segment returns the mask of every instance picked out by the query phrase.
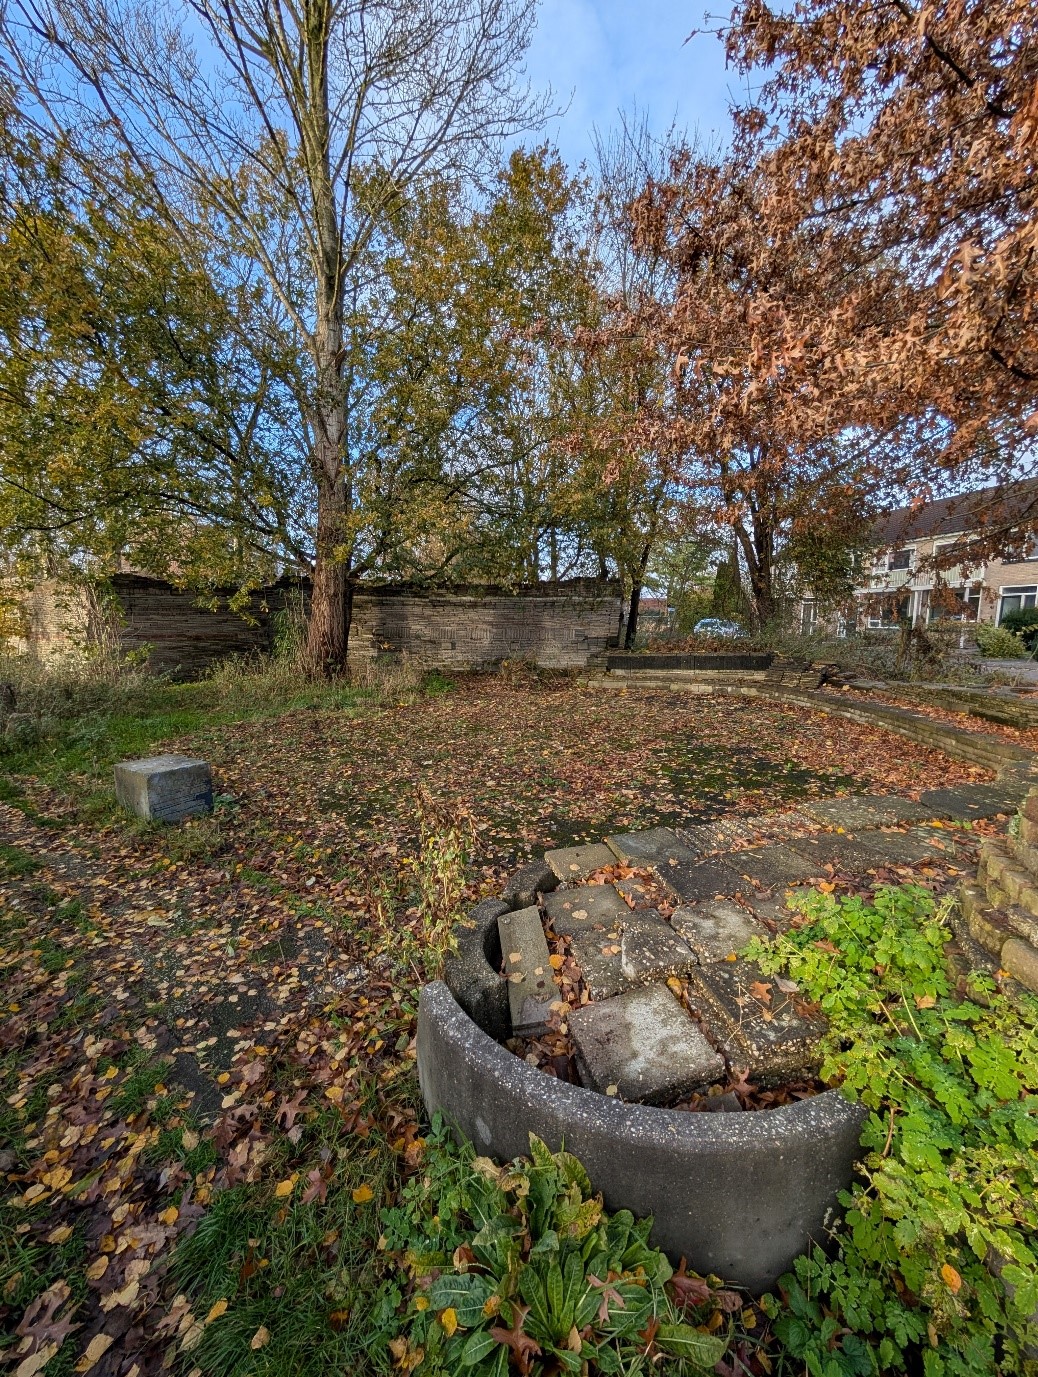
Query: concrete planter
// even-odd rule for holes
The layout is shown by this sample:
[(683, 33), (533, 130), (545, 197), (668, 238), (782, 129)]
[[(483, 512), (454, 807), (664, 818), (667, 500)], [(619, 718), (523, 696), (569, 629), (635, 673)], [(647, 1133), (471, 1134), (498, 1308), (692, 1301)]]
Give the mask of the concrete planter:
[(852, 1179), (865, 1110), (834, 1091), (769, 1111), (728, 1114), (689, 1113), (625, 1103), (549, 1077), (506, 1050), (471, 1019), (444, 984), (436, 981), (422, 991), (418, 1027), (418, 1064), (422, 1094), (430, 1114), (438, 1110), (483, 1153), (504, 1161), (528, 1152), (528, 1134), (533, 1131), (554, 1150), (564, 1145), (581, 1159), (610, 1210), (623, 1208), (654, 1217), (653, 1241), (675, 1260), (684, 1255), (698, 1272), (715, 1273), (758, 1294), (772, 1285), (812, 1240), (823, 1241), (825, 1227), (838, 1208), (837, 1195)]

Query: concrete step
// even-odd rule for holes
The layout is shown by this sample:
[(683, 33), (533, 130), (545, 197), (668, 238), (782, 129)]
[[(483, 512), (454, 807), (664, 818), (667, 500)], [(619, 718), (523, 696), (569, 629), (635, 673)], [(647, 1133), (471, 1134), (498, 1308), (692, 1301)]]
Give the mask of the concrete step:
[(1038, 879), (1016, 859), (1010, 839), (990, 838), (982, 844), (978, 874), (979, 881), (984, 885), (991, 903), (997, 907), (1008, 907), (1007, 903), (1018, 906), (1034, 917), (1038, 917)]

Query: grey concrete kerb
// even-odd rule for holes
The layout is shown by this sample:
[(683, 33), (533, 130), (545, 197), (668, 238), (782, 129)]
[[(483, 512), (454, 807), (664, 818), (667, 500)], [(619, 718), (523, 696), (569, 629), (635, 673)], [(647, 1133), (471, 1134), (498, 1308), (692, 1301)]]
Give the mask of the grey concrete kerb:
[(581, 1159), (608, 1207), (654, 1217), (653, 1240), (675, 1260), (683, 1255), (697, 1271), (716, 1274), (758, 1293), (773, 1285), (812, 1239), (820, 1241), (854, 1170), (866, 1110), (833, 1091), (772, 1110), (738, 1114), (696, 1114), (622, 1102), (548, 1076), (505, 1049), (471, 1020), (442, 981), (422, 990), (418, 1024), (418, 1070), (423, 1097), (430, 1114), (438, 1110), (482, 1152), (504, 1161), (528, 1152), (531, 1131), (555, 1149), (564, 1145)]

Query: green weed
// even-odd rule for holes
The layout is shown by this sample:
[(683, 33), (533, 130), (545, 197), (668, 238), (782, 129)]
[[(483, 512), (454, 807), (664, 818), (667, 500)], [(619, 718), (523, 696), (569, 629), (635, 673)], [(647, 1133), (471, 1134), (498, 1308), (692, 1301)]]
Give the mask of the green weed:
[(1011, 1002), (987, 983), (985, 1007), (952, 994), (942, 952), (951, 934), (928, 892), (916, 886), (880, 889), (872, 901), (813, 893), (796, 901), (807, 922), (773, 943), (753, 943), (749, 952), (768, 973), (786, 971), (830, 1019), (822, 1076), (868, 1107), (859, 1179), (842, 1197), (847, 1216), (833, 1236), (834, 1255), (815, 1248), (781, 1281), (787, 1306), (771, 1301), (777, 1336), (811, 1374), (851, 1377), (909, 1369), (933, 1377), (1029, 1373), (1038, 1307), (1038, 1001)]

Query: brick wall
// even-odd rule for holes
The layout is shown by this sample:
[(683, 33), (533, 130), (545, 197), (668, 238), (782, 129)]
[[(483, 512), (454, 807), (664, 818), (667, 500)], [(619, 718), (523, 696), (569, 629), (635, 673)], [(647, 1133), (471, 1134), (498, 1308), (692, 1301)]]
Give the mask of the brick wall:
[(602, 653), (617, 642), (621, 606), (619, 590), (588, 583), (549, 586), (509, 593), (489, 589), (430, 593), (388, 589), (356, 594), (350, 645), (350, 656), (371, 657), (380, 654), (404, 653), (427, 665), (473, 669), (513, 658), (529, 659), (544, 667), (567, 668), (585, 667), (590, 657)]
[[(479, 668), (509, 658), (526, 658), (546, 667), (569, 668), (585, 666), (591, 657), (616, 645), (622, 606), (619, 587), (587, 579), (511, 591), (477, 588), (435, 592), (389, 587), (371, 587), (355, 594), (350, 642), (350, 658), (369, 659), (379, 655), (405, 654), (430, 667)], [(307, 586), (286, 583), (253, 593), (246, 617), (227, 611), (225, 601), (216, 612), (197, 607), (193, 596), (158, 580), (119, 574), (112, 583), (125, 617), (120, 640), (127, 650), (151, 645), (150, 667), (185, 678), (197, 677), (209, 664), (230, 655), (270, 650), (274, 614), (291, 601), (306, 600)]]

